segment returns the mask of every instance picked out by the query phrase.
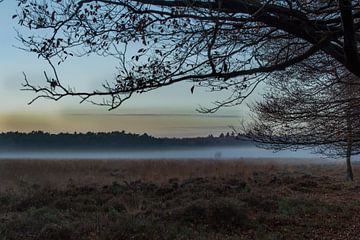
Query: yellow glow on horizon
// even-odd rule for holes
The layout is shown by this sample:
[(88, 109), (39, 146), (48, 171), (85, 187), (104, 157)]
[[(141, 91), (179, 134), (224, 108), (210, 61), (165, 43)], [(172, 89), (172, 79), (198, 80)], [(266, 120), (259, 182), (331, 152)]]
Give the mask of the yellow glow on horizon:
[(17, 113), (9, 113), (0, 115), (0, 131), (3, 132), (11, 131), (28, 132), (40, 130), (53, 133), (66, 132), (100, 132), (123, 131), (134, 133), (147, 133), (154, 136), (177, 137), (185, 137), (206, 136), (210, 134), (217, 135), (223, 132), (231, 131), (230, 126), (238, 126), (240, 119), (234, 116), (229, 117), (225, 116), (208, 116), (189, 114), (122, 114), (61, 114), (29, 113), (25, 114)]

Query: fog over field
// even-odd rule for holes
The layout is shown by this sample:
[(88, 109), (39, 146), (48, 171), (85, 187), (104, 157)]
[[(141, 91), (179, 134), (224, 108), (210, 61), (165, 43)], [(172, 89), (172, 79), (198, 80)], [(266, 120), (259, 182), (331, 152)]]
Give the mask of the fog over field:
[(307, 150), (289, 151), (289, 150), (277, 152), (258, 148), (254, 146), (243, 146), (241, 147), (216, 147), (198, 148), (174, 150), (140, 150), (115, 150), (83, 151), (79, 150), (71, 151), (55, 151), (44, 150), (8, 151), (2, 151), (0, 154), (0, 159), (120, 159), (118, 160), (125, 159), (207, 159), (211, 160), (216, 159), (248, 159), (263, 158), (274, 159), (276, 158), (285, 160), (286, 159), (292, 159), (291, 162), (295, 159), (309, 159), (320, 160), (326, 162), (332, 162), (336, 159), (322, 158), (320, 155), (311, 153), (311, 151)]

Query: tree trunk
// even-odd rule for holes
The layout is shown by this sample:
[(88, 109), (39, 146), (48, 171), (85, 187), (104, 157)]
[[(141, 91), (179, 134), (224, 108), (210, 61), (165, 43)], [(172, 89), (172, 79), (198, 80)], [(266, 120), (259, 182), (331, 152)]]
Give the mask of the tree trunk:
[[(346, 138), (347, 142), (346, 159), (346, 169), (347, 167), (346, 174), (346, 180), (349, 181), (353, 181), (353, 173), (351, 164), (351, 160), (353, 141), (353, 113), (354, 101), (351, 99), (348, 104), (348, 108), (346, 111), (346, 128), (347, 134)], [(351, 79), (347, 84), (346, 89), (348, 98), (352, 98), (354, 94), (352, 86), (353, 86), (353, 82)]]
[(351, 155), (352, 147), (352, 143), (348, 141), (346, 156), (346, 166), (347, 170), (346, 171), (346, 180), (349, 181), (353, 181), (353, 173), (351, 163)]
[(352, 14), (353, 5), (351, 0), (339, 0), (338, 3), (340, 8), (342, 23), (344, 34), (344, 46), (345, 62), (345, 66), (352, 72), (359, 77), (360, 70), (359, 69), (360, 61), (357, 49), (357, 43), (355, 35), (355, 31), (353, 13)]

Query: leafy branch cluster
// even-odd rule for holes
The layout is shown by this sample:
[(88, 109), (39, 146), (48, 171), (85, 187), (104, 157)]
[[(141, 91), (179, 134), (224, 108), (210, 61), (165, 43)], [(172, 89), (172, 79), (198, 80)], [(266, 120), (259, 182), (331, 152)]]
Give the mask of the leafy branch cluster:
[[(19, 24), (31, 30), (31, 35), (19, 35), (25, 49), (34, 53), (49, 62), (53, 72), (45, 75), (48, 85), (34, 86), (25, 78), (24, 89), (40, 93), (34, 100), (40, 98), (61, 99), (66, 96), (80, 96), (83, 101), (91, 101), (96, 96), (103, 96), (105, 101), (96, 103), (113, 109), (136, 93), (142, 93), (183, 81), (193, 81), (192, 92), (195, 87), (205, 87), (213, 91), (222, 91), (227, 95), (208, 108), (199, 109), (205, 112), (213, 112), (224, 106), (232, 106), (241, 103), (248, 95), (252, 93), (258, 84), (278, 72), (298, 64), (312, 56), (322, 57), (329, 56), (337, 61), (355, 75), (360, 76), (359, 60), (357, 54), (356, 46), (359, 39), (355, 33), (360, 27), (359, 1), (312, 0), (306, 1), (224, 0), (164, 0), (54, 0), (45, 2), (32, 0), (18, 0), (19, 6), (18, 13), (13, 17), (18, 19)], [(106, 57), (114, 57), (119, 62), (113, 82), (103, 83), (103, 89), (95, 89), (89, 92), (78, 91), (68, 86), (64, 86), (56, 70), (56, 64), (60, 64), (69, 57), (79, 57), (96, 54)]]

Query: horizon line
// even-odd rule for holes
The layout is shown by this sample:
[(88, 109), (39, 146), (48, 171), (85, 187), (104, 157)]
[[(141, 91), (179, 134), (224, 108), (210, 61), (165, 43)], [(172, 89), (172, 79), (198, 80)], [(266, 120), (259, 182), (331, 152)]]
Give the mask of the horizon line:
[(188, 117), (209, 118), (241, 118), (241, 116), (237, 115), (223, 115), (225, 114), (219, 115), (199, 114), (187, 114), (175, 113), (171, 114), (163, 113), (116, 113), (107, 114), (97, 113), (64, 113), (64, 115), (73, 116), (109, 116), (130, 117), (140, 117), (138, 116), (147, 117)]

